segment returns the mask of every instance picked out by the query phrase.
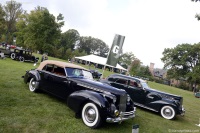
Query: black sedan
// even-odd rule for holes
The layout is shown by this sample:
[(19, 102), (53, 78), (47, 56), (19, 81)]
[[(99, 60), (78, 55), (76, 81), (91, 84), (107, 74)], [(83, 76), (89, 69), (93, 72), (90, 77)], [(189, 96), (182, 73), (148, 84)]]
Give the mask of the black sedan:
[(36, 56), (32, 55), (32, 51), (20, 48), (15, 48), (13, 52), (12, 51), (10, 55), (11, 59), (16, 60), (18, 60), (22, 62), (27, 61), (36, 63), (37, 61), (38, 63), (39, 57), (34, 57)]
[(46, 60), (41, 62), (38, 68), (33, 70), (26, 71), (24, 78), (24, 82), (27, 83), (29, 82), (29, 90), (32, 92), (37, 92), (38, 90), (42, 90), (46, 92), (54, 95), (67, 101), (68, 107), (72, 109), (75, 113), (77, 117), (82, 117), (83, 122), (89, 127), (96, 128), (100, 126), (104, 121), (113, 123), (116, 122), (121, 122), (125, 120), (131, 119), (135, 117), (135, 108), (133, 103), (129, 95), (123, 90), (118, 89), (108, 85), (93, 80), (92, 74), (86, 69), (80, 66), (74, 64), (58, 61)]
[(118, 88), (125, 90), (130, 96), (132, 100), (133, 100), (135, 105), (160, 113), (162, 117), (163, 117), (166, 119), (174, 119), (176, 115), (181, 114), (179, 115), (184, 115), (185, 111), (183, 107), (183, 98), (180, 96), (175, 95), (163, 92), (153, 89), (150, 88), (145, 81), (134, 77), (118, 74), (113, 74), (106, 78), (108, 79), (101, 80), (99, 81), (112, 86)]

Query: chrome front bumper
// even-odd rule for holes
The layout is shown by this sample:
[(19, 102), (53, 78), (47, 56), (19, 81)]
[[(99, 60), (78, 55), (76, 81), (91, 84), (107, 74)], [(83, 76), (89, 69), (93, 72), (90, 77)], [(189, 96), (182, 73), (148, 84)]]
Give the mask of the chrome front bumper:
[(107, 117), (106, 122), (111, 123), (115, 123), (119, 122), (119, 123), (125, 120), (127, 120), (135, 117), (136, 106), (135, 108), (134, 106), (134, 110), (129, 112), (121, 112), (119, 116), (114, 118), (108, 118)]
[(181, 111), (180, 115), (183, 116), (184, 116), (185, 112), (185, 110), (183, 106), (182, 106), (181, 110), (180, 113)]

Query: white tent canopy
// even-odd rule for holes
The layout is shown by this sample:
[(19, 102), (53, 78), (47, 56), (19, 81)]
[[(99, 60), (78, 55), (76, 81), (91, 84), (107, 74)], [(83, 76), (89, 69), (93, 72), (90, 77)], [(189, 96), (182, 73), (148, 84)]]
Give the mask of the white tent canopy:
[(118, 64), (116, 65), (118, 66), (114, 67), (110, 65), (106, 64), (107, 58), (102, 57), (91, 54), (92, 55), (83, 56), (79, 57), (75, 57), (75, 59), (78, 59), (90, 62), (103, 65), (106, 66), (113, 67), (111, 68), (115, 68), (126, 71), (128, 70), (124, 68)]

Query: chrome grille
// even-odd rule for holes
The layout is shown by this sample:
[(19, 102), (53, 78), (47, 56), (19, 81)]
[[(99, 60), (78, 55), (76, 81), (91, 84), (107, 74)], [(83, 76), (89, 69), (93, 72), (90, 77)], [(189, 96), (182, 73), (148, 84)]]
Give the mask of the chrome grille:
[(126, 110), (126, 106), (127, 94), (123, 94), (125, 95), (121, 95), (120, 98), (119, 108), (119, 112), (125, 112)]
[(179, 109), (182, 110), (183, 106), (183, 98), (180, 99), (180, 104)]

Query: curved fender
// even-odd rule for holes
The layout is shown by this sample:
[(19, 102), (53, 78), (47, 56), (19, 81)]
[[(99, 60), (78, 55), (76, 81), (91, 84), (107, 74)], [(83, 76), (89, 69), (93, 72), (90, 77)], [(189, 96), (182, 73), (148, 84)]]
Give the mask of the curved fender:
[(98, 93), (93, 91), (85, 90), (79, 90), (81, 91), (77, 91), (71, 94), (70, 95), (67, 100), (67, 103), (68, 107), (72, 109), (73, 111), (78, 112), (82, 109), (83, 103), (84, 105), (87, 101), (91, 101), (97, 104), (98, 105), (100, 106), (98, 107), (104, 108), (108, 107), (108, 101)]
[(24, 81), (25, 83), (29, 82), (32, 77), (35, 77), (37, 81), (40, 81), (41, 79), (39, 72), (36, 70), (29, 70), (31, 71), (27, 71), (24, 77)]
[(151, 107), (155, 109), (159, 112), (161, 108), (162, 107), (167, 105), (171, 106), (177, 111), (178, 108), (176, 104), (171, 101), (166, 99), (167, 100), (160, 100), (154, 101), (149, 103), (149, 107)]

